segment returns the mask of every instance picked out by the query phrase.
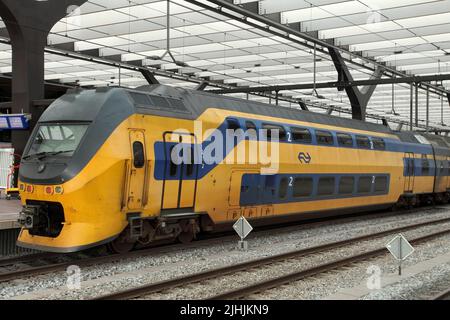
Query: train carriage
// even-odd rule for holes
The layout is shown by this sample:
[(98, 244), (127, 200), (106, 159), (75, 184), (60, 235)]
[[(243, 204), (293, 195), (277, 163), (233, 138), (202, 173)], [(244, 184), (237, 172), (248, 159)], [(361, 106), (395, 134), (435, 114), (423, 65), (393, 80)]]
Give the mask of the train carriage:
[[(114, 251), (121, 252), (162, 239), (176, 239), (185, 242), (192, 240), (198, 232), (210, 232), (228, 226), (240, 216), (246, 216), (256, 225), (282, 221), (387, 208), (398, 205), (413, 205), (423, 201), (448, 201), (450, 188), (449, 173), (450, 154), (449, 141), (442, 137), (413, 133), (396, 133), (385, 126), (210, 94), (205, 92), (155, 85), (133, 90), (118, 88), (99, 88), (95, 90), (73, 90), (54, 102), (39, 120), (22, 158), (19, 187), (24, 208), (19, 219), (23, 227), (17, 245), (29, 248), (58, 252), (71, 252), (106, 244)], [(267, 158), (276, 154), (270, 162), (254, 161), (249, 157), (257, 153), (261, 157), (261, 149), (268, 149)], [(232, 137), (232, 143), (218, 143), (219, 136), (226, 137)], [(234, 161), (239, 155), (239, 149), (244, 153), (244, 161)]]

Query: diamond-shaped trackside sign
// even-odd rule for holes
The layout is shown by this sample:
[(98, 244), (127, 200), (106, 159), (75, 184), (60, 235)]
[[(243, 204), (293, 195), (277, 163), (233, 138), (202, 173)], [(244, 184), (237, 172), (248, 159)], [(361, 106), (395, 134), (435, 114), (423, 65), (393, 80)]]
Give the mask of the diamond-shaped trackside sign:
[(247, 237), (253, 229), (253, 228), (250, 224), (245, 218), (246, 217), (241, 217), (241, 218), (237, 220), (235, 224), (234, 223), (233, 228), (239, 236), (243, 239)]
[(386, 246), (386, 247), (389, 251), (394, 257), (396, 259), (399, 261), (403, 261), (413, 253), (415, 249), (412, 246), (404, 236), (400, 234), (390, 241)]

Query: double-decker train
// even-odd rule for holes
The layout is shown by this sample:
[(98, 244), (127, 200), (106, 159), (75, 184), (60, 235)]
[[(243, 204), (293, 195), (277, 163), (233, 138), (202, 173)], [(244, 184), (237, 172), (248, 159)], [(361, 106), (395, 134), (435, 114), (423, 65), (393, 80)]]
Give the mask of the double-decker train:
[[(19, 176), (19, 186), (23, 207), (19, 220), (23, 227), (17, 242), (19, 246), (53, 252), (72, 252), (106, 244), (118, 253), (162, 239), (177, 239), (182, 242), (189, 242), (200, 232), (211, 232), (227, 227), (242, 215), (255, 225), (276, 223), (293, 219), (303, 219), (368, 211), (435, 201), (448, 202), (450, 197), (450, 139), (441, 136), (408, 132), (395, 132), (386, 126), (211, 94), (207, 92), (157, 85), (137, 89), (109, 88), (70, 91), (53, 103), (43, 114), (33, 132), (22, 158)], [(220, 147), (217, 132), (225, 135), (229, 130), (240, 131), (245, 134)], [(247, 156), (261, 151), (265, 142), (272, 162), (253, 161)], [(198, 161), (178, 161), (172, 157), (177, 146), (182, 146), (179, 157)], [(243, 161), (235, 161), (238, 149), (248, 153)], [(212, 162), (198, 155), (208, 152), (216, 159)]]

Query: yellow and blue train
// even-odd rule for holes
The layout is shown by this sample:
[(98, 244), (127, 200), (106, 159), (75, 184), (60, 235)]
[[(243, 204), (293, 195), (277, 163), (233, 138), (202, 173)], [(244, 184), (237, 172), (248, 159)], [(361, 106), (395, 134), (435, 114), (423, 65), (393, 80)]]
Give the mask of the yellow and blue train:
[[(58, 99), (45, 111), (33, 132), (21, 162), (19, 185), (23, 207), (19, 221), (23, 227), (18, 239), (18, 246), (54, 252), (73, 252), (105, 244), (118, 253), (162, 239), (177, 239), (183, 242), (189, 242), (200, 232), (211, 232), (228, 226), (243, 215), (256, 225), (296, 219), (360, 212), (433, 201), (450, 201), (450, 140), (441, 136), (407, 132), (397, 133), (385, 126), (211, 94), (206, 92), (158, 85), (133, 90), (121, 88), (100, 88), (92, 90), (73, 90)], [(171, 155), (177, 143), (183, 145), (192, 158), (212, 145), (215, 139), (208, 136), (208, 132), (226, 132), (228, 129), (257, 132), (233, 141), (233, 145), (216, 151), (217, 163), (175, 161)], [(250, 153), (254, 141), (270, 140), (270, 134), (263, 138), (261, 129), (279, 132), (277, 170), (272, 172), (259, 162), (249, 161), (233, 162), (234, 150), (240, 148)]]

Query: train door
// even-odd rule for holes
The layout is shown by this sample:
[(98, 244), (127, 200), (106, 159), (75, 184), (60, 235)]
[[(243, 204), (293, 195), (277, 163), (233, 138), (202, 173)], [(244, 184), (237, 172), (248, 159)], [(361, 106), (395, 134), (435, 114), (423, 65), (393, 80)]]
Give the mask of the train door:
[(145, 136), (143, 131), (139, 130), (131, 130), (129, 133), (132, 157), (131, 162), (128, 166), (128, 176), (127, 199), (127, 209), (134, 210), (142, 209), (146, 204), (147, 193), (146, 191), (148, 183), (148, 165), (145, 146)]
[(171, 209), (193, 208), (194, 206), (196, 191), (199, 164), (195, 164), (195, 157), (194, 153), (198, 151), (195, 147), (196, 143), (195, 136), (191, 134), (171, 133), (164, 133), (165, 155), (165, 166), (162, 201), (162, 210)]
[(404, 170), (405, 182), (404, 189), (405, 193), (413, 193), (414, 188), (415, 170), (414, 153), (413, 153), (407, 152), (409, 153), (405, 153), (404, 160)]

